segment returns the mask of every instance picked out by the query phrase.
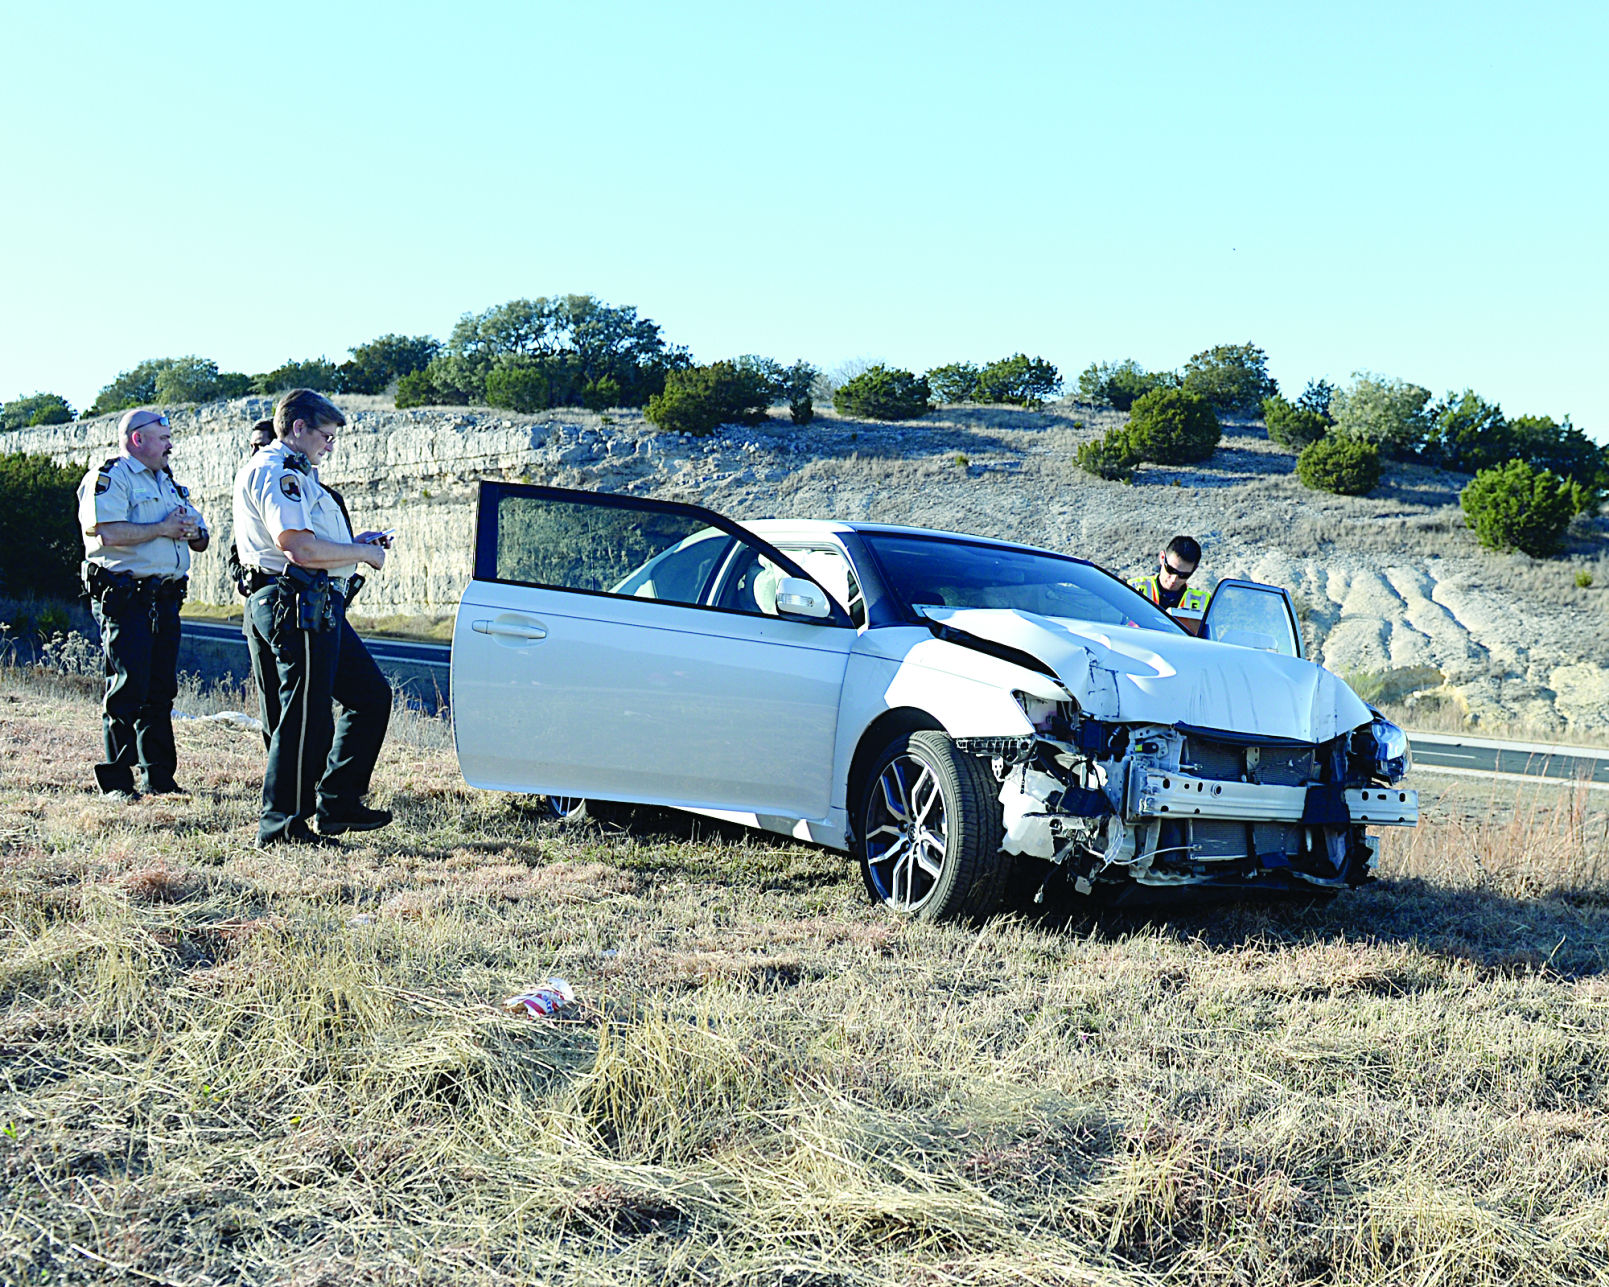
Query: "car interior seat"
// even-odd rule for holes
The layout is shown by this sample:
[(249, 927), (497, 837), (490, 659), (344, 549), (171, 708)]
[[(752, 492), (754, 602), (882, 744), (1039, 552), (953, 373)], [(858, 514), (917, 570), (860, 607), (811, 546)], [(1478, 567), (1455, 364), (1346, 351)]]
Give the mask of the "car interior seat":
[(781, 569), (776, 567), (767, 561), (761, 560), (759, 567), (750, 574), (750, 582), (754, 600), (758, 611), (763, 614), (774, 616), (778, 615), (776, 603), (779, 584), (784, 575)]

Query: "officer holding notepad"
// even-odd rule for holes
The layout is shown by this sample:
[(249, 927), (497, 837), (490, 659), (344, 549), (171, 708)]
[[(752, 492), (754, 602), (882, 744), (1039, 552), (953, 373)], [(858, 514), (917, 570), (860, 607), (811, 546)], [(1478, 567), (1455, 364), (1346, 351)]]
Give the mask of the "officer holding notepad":
[[(392, 691), (362, 642), (345, 619), (346, 603), (359, 567), (382, 569), (391, 538), (372, 530), (354, 536), (343, 510), (317, 477), (317, 468), (333, 447), (346, 418), (327, 398), (308, 389), (287, 392), (274, 409), (275, 441), (255, 453), (238, 471), (233, 496), (235, 534), (248, 592), (245, 610), (247, 640), (265, 684), (277, 684), (278, 712), (269, 742), (258, 843), (338, 844), (337, 835), (387, 826), (392, 814), (363, 804), (389, 721)], [(338, 723), (332, 714), (331, 699), (343, 708)]]

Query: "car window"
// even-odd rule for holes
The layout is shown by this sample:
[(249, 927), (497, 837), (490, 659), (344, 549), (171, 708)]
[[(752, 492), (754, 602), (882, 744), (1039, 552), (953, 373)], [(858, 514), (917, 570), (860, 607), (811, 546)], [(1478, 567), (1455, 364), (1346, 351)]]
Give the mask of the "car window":
[(684, 604), (700, 603), (716, 567), (736, 542), (732, 536), (708, 525), (697, 516), (655, 507), (650, 501), (641, 505), (559, 500), (548, 496), (509, 492), (496, 495), (495, 580), (618, 594)]
[(1130, 587), (1091, 564), (1025, 548), (998, 546), (955, 539), (868, 531), (862, 537), (873, 552), (892, 591), (910, 607), (935, 606), (974, 608), (1003, 608), (1119, 626), (1133, 626), (1177, 633), (1180, 627)]
[(1242, 582), (1220, 584), (1214, 591), (1206, 618), (1206, 636), (1220, 642), (1280, 653), (1287, 656), (1298, 656), (1298, 628), (1291, 614), (1285, 594), (1277, 588)]
[(712, 572), (720, 560), (735, 543), (731, 537), (714, 529), (706, 528), (683, 540), (650, 560), (610, 589), (612, 593), (689, 604), (701, 602)]
[(714, 605), (725, 609), (753, 614), (777, 616), (776, 601), (778, 582), (787, 573), (758, 551), (740, 545), (729, 561), (714, 600)]
[(837, 601), (848, 612), (853, 623), (858, 627), (865, 623), (865, 607), (859, 584), (847, 559), (837, 547), (778, 545), (779, 549), (790, 557)]

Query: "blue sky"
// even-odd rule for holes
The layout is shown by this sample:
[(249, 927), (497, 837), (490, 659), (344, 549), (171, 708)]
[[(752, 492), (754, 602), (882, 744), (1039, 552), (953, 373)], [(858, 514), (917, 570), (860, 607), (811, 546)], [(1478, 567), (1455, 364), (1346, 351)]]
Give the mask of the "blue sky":
[(445, 337), (459, 315), (517, 297), (578, 292), (637, 307), (703, 361), (750, 352), (829, 367), (862, 356), (922, 370), (947, 361), (1042, 354), (1073, 378), (1089, 361), (1127, 358), (1167, 370), (1214, 343), (1257, 342), (1286, 390), (1368, 369), (1441, 391), (1472, 387), (1513, 413), (1568, 415), (1601, 441), (1609, 438), (1604, 360), (1609, 333), (1609, 4), (1203, 3), (568, 3), (0, 5), (0, 154), (7, 193), (0, 207), (0, 399), (48, 389), (83, 407), (103, 384), (144, 358), (197, 353), (248, 373), (321, 353), (339, 362), (350, 346), (389, 331)]

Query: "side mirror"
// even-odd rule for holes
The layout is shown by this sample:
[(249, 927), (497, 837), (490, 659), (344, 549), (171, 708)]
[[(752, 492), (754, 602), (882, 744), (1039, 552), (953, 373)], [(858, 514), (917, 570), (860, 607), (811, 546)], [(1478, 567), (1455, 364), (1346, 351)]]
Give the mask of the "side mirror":
[(778, 615), (815, 620), (829, 620), (831, 616), (831, 606), (824, 591), (812, 582), (802, 578), (786, 576), (781, 578), (777, 586), (776, 607)]

